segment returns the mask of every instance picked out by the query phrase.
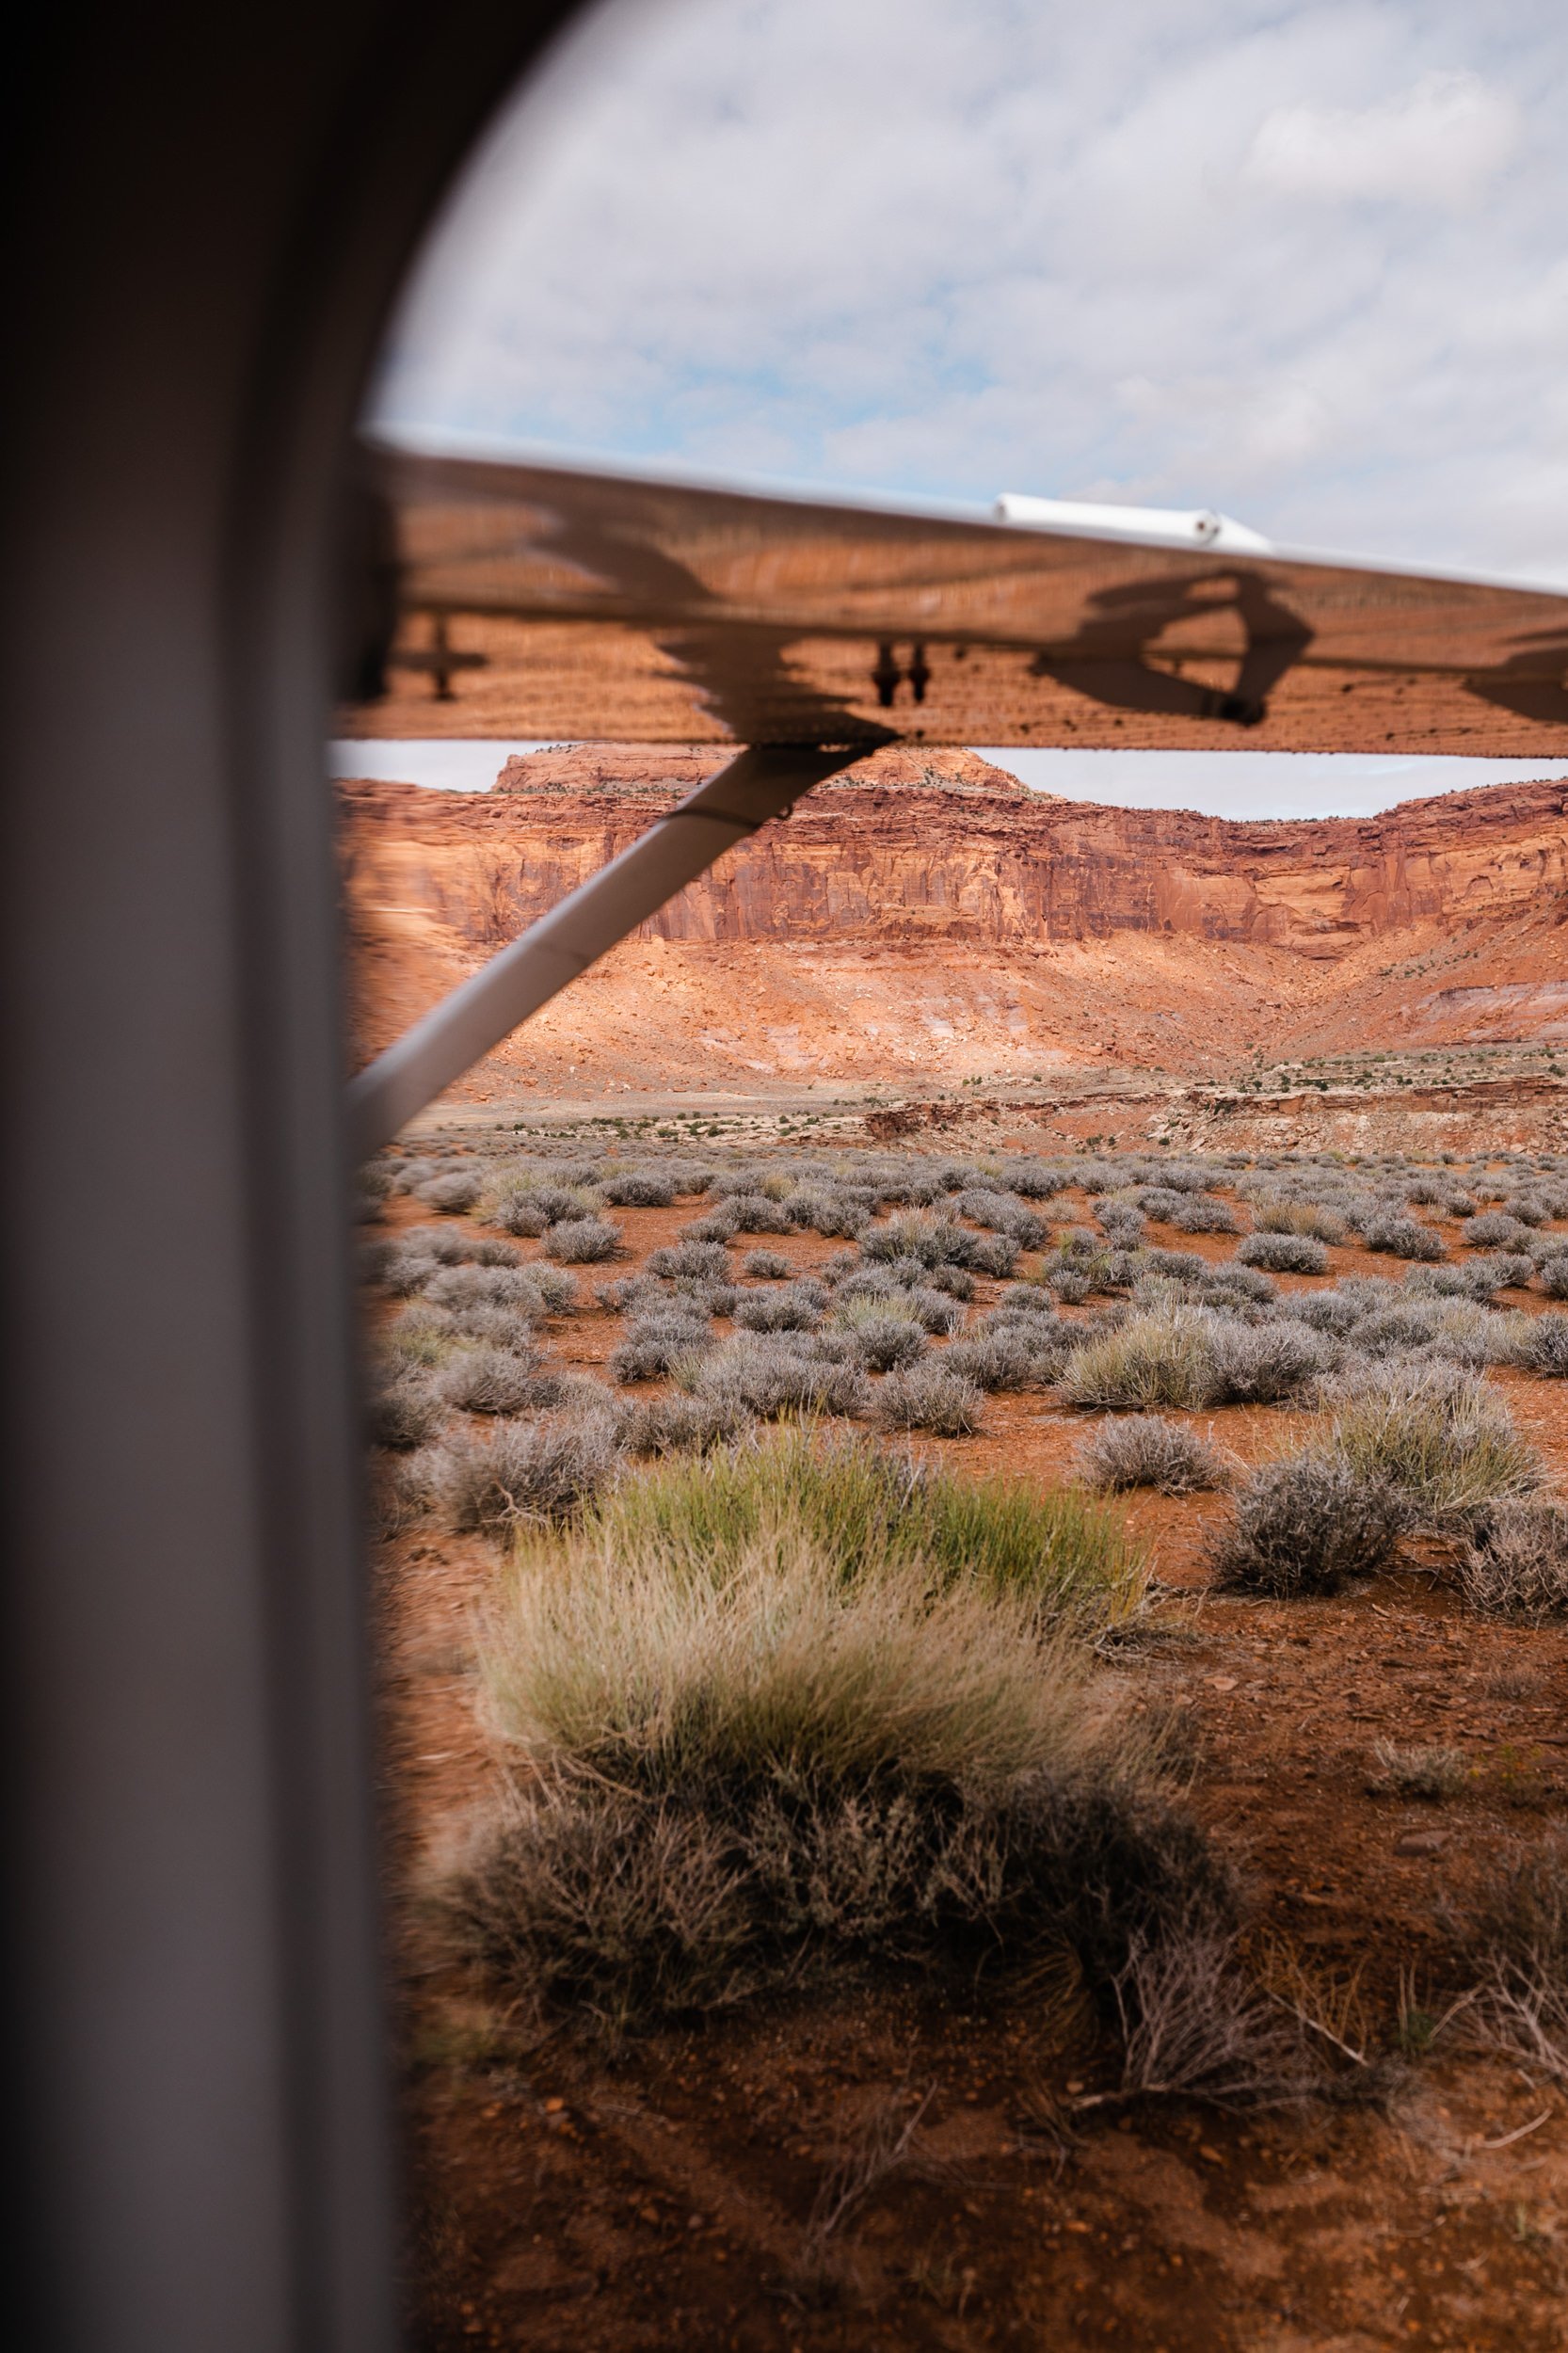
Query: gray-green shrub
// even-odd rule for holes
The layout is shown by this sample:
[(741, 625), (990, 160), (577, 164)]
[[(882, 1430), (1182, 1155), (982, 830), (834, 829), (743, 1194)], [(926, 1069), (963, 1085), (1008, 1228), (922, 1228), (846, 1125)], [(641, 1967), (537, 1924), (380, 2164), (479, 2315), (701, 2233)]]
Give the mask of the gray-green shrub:
[(1240, 1231), (1239, 1221), (1229, 1205), (1208, 1193), (1193, 1193), (1181, 1200), (1167, 1221), (1178, 1230), (1189, 1233), (1211, 1233), (1233, 1234)]
[(443, 1213), (454, 1215), (465, 1213), (474, 1208), (484, 1192), (484, 1179), (477, 1171), (464, 1170), (437, 1176), (418, 1188), (418, 1197)]
[(886, 1429), (897, 1431), (922, 1430), (947, 1438), (975, 1435), (983, 1427), (983, 1395), (979, 1386), (952, 1367), (945, 1356), (890, 1372), (879, 1386), (872, 1409), (876, 1419)]
[(442, 1419), (440, 1404), (428, 1381), (413, 1373), (398, 1376), (375, 1387), (367, 1401), (368, 1436), (373, 1444), (388, 1449), (405, 1449), (422, 1446), (433, 1437)]
[(670, 1206), (676, 1198), (677, 1185), (670, 1171), (657, 1168), (634, 1168), (614, 1174), (601, 1179), (600, 1189), (605, 1200), (613, 1206), (635, 1208), (663, 1208)]
[(589, 1215), (564, 1219), (549, 1226), (542, 1246), (550, 1257), (564, 1264), (600, 1263), (619, 1254), (623, 1246), (620, 1229), (612, 1222)]
[(1467, 1246), (1516, 1250), (1528, 1239), (1529, 1228), (1513, 1216), (1500, 1211), (1488, 1211), (1473, 1217), (1464, 1227), (1464, 1239)]
[(1238, 1492), (1234, 1520), (1215, 1541), (1210, 1557), (1220, 1583), (1232, 1589), (1285, 1598), (1335, 1593), (1349, 1578), (1379, 1574), (1396, 1565), (1399, 1540), (1410, 1515), (1402, 1497), (1387, 1481), (1368, 1474), (1330, 1452), (1305, 1452), (1256, 1470)]
[(639, 1456), (706, 1452), (717, 1446), (732, 1442), (750, 1427), (750, 1418), (744, 1411), (717, 1401), (674, 1393), (638, 1402), (629, 1414), (622, 1428), (622, 1443), (628, 1454)]
[(824, 1286), (810, 1277), (803, 1277), (776, 1289), (739, 1293), (735, 1302), (732, 1318), (740, 1329), (760, 1333), (812, 1330), (821, 1321), (828, 1296)]
[(1150, 1414), (1109, 1418), (1078, 1446), (1074, 1465), (1086, 1485), (1111, 1493), (1147, 1487), (1173, 1497), (1223, 1488), (1231, 1484), (1230, 1469), (1210, 1445), (1192, 1428)]
[(1363, 1229), (1363, 1239), (1368, 1250), (1390, 1255), (1409, 1260), (1437, 1260), (1445, 1256), (1442, 1239), (1432, 1227), (1418, 1220), (1398, 1214), (1384, 1213), (1369, 1218)]
[(725, 1281), (728, 1272), (728, 1259), (722, 1242), (717, 1241), (683, 1241), (675, 1244), (662, 1246), (649, 1253), (645, 1262), (645, 1273), (651, 1276), (712, 1281)]
[(1514, 1361), (1528, 1370), (1549, 1377), (1568, 1379), (1568, 1314), (1549, 1311), (1527, 1320), (1514, 1352)]
[(698, 1313), (680, 1312), (673, 1305), (637, 1317), (607, 1358), (606, 1369), (613, 1380), (625, 1385), (661, 1377), (695, 1359), (715, 1343), (708, 1319)]
[(535, 1360), (508, 1350), (485, 1346), (460, 1348), (433, 1377), (432, 1385), (448, 1407), (484, 1415), (507, 1416), (521, 1412), (531, 1401), (537, 1367)]
[(693, 1371), (680, 1367), (680, 1376), (693, 1393), (732, 1410), (768, 1420), (788, 1414), (826, 1414), (856, 1417), (869, 1412), (872, 1402), (871, 1384), (857, 1362), (845, 1362), (821, 1353), (821, 1335), (740, 1333), (712, 1350)]
[(616, 1425), (608, 1412), (535, 1422), (501, 1422), (484, 1436), (463, 1430), (428, 1449), (418, 1461), (435, 1501), (454, 1529), (504, 1538), (530, 1521), (564, 1519), (607, 1484), (614, 1473), (617, 1457)]
[(1242, 1239), (1236, 1255), (1240, 1264), (1272, 1271), (1315, 1275), (1326, 1273), (1328, 1265), (1327, 1252), (1322, 1242), (1309, 1234), (1258, 1230)]

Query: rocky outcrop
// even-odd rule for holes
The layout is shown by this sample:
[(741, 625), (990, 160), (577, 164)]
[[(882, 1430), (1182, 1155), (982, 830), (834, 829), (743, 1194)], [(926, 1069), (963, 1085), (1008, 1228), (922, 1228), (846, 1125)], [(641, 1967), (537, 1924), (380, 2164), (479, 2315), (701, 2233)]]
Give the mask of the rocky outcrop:
[[(1122, 809), (1036, 795), (970, 753), (879, 752), (730, 855), (519, 1034), (504, 1055), (541, 1087), (762, 1086), (891, 1080), (898, 1087), (1045, 1079), (1066, 1067), (1201, 1073), (1228, 1070), (1241, 1059), (1568, 1038), (1568, 788), (1555, 780), (1415, 801), (1374, 820), (1239, 824), (1185, 812)], [(355, 958), (357, 1048), (368, 1053), (641, 833), (717, 764), (713, 753), (575, 748), (512, 760), (488, 793), (457, 794), (367, 781), (342, 785), (340, 839)]]
[[(1426, 920), (1445, 926), (1568, 910), (1568, 788), (1558, 782), (1501, 787), (1410, 803), (1377, 819), (1243, 824), (1186, 812), (1125, 809), (1033, 795), (972, 755), (899, 751), (878, 756), (813, 793), (787, 822), (769, 827), (651, 920), (648, 936), (712, 945), (789, 936), (910, 945), (937, 938), (1008, 947), (1142, 933), (1265, 945), (1324, 960)], [(343, 788), (356, 888), (373, 888), (372, 872), (420, 898), (441, 922), (479, 946), (511, 936), (598, 869), (711, 769), (702, 756), (588, 749), (511, 760), (491, 794), (460, 796), (362, 782)]]

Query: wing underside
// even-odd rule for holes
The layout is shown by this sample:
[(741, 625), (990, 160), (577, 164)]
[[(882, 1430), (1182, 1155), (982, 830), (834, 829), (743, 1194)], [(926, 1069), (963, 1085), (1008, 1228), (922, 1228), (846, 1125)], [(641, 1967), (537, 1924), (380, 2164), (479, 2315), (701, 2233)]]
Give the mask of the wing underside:
[(380, 696), (341, 714), (343, 733), (699, 743), (1142, 746), (1520, 754), (1568, 749), (1568, 599), (1544, 589), (1387, 570), (1311, 557), (1176, 548), (996, 522), (597, 474), (564, 468), (379, 449), (373, 459), (395, 531), (397, 622)]

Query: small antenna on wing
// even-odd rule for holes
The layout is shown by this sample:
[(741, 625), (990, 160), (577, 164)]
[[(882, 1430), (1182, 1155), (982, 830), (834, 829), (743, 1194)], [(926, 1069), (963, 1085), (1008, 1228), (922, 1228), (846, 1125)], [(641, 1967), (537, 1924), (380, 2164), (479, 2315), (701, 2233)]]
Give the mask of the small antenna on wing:
[(1272, 544), (1261, 535), (1211, 508), (1182, 510), (1056, 500), (1008, 492), (998, 497), (992, 511), (999, 521), (1022, 527), (1223, 552), (1269, 553)]

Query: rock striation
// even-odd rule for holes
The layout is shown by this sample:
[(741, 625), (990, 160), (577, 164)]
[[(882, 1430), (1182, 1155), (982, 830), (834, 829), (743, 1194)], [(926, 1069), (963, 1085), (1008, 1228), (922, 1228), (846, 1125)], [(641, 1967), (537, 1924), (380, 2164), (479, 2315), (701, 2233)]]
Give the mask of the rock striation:
[[(528, 1036), (541, 1051), (564, 1022), (589, 1061), (614, 1059), (613, 1040), (591, 1038), (596, 1001), (613, 1026), (618, 973), (637, 999), (636, 1036), (661, 1032), (672, 1076), (724, 1065), (753, 1072), (950, 1077), (1084, 1058), (1196, 1068), (1246, 1048), (1317, 1052), (1384, 1042), (1568, 1035), (1568, 784), (1505, 785), (1409, 803), (1375, 819), (1241, 824), (1184, 811), (1124, 809), (1038, 795), (972, 754), (890, 747), (846, 772), (683, 892)], [(584, 746), (511, 760), (488, 793), (458, 794), (361, 780), (340, 787), (343, 872), (358, 957), (360, 1043), (368, 1048), (615, 856), (715, 766), (713, 752)]]
[[(1014, 946), (1148, 932), (1285, 948), (1313, 958), (1339, 958), (1368, 940), (1429, 920), (1443, 924), (1527, 915), (1568, 904), (1568, 787), (1558, 781), (1491, 788), (1410, 803), (1375, 819), (1242, 823), (1181, 811), (1125, 809), (1034, 794), (970, 754), (920, 754), (885, 752), (814, 792), (786, 822), (768, 828), (652, 919), (650, 936), (715, 943), (806, 935), (825, 940), (850, 935), (907, 944), (940, 937)], [(589, 750), (512, 759), (490, 794), (460, 795), (360, 782), (342, 789), (353, 865), (393, 864), (441, 920), (479, 946), (513, 935), (627, 844), (712, 769), (704, 758)]]

